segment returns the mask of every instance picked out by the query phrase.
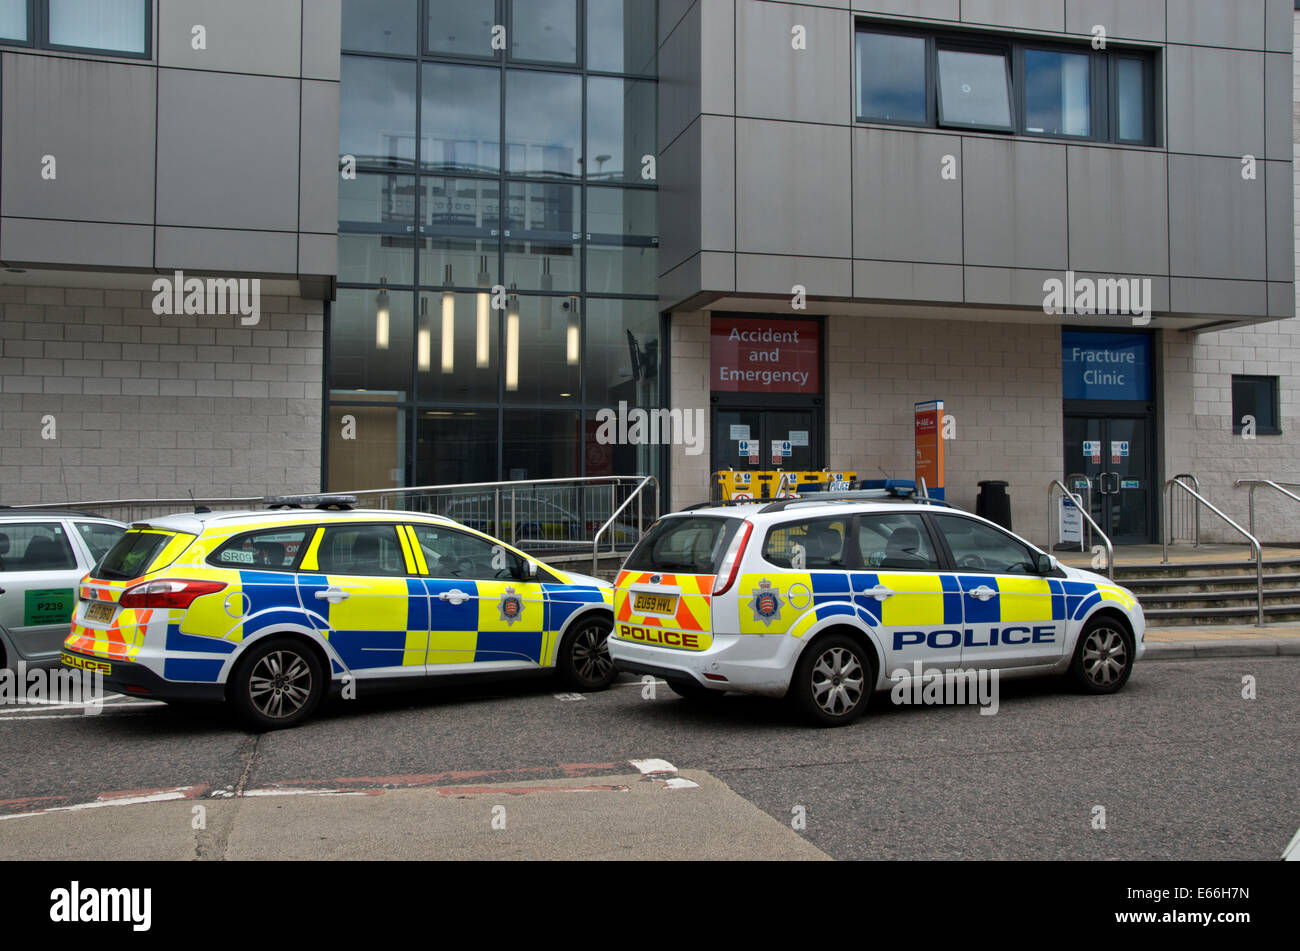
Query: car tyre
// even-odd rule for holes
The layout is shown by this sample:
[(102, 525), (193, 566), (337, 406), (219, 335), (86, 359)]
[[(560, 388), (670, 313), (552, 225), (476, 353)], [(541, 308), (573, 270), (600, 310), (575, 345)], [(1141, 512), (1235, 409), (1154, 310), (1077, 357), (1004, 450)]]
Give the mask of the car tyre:
[(229, 681), (227, 696), (239, 718), (256, 731), (270, 731), (294, 727), (310, 717), (328, 689), (324, 666), (315, 651), (298, 639), (283, 637), (268, 639), (253, 646), (237, 666)]
[(829, 727), (843, 726), (852, 722), (865, 710), (874, 686), (874, 674), (871, 660), (866, 650), (852, 638), (841, 634), (833, 634), (816, 641), (804, 650), (793, 676), (789, 696), (801, 711), (816, 724)]
[(1111, 694), (1121, 689), (1129, 679), (1135, 658), (1134, 640), (1125, 625), (1109, 616), (1104, 615), (1089, 620), (1080, 634), (1069, 670), (1070, 679), (1083, 692), (1093, 694)]
[(604, 690), (617, 678), (618, 673), (608, 649), (607, 639), (612, 630), (612, 622), (608, 617), (592, 616), (578, 620), (574, 626), (565, 636), (558, 653), (557, 666), (562, 681), (571, 688), (580, 692), (592, 692)]

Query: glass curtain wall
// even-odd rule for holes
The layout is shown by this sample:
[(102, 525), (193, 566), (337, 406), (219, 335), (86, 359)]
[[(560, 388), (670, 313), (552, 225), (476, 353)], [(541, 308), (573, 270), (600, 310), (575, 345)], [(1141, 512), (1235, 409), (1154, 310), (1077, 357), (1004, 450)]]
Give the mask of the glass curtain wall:
[(327, 482), (332, 489), (659, 472), (659, 447), (600, 445), (596, 439), (598, 410), (661, 406), (661, 323), (657, 306), (658, 249), (655, 180), (657, 0), (344, 0), (340, 136), (339, 294), (329, 320)]

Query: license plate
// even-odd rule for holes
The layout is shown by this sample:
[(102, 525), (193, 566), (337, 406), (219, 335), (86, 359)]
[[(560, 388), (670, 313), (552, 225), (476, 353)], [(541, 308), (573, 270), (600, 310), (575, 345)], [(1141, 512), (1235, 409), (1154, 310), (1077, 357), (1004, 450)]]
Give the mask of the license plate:
[(92, 604), (87, 608), (86, 619), (90, 621), (101, 622), (106, 622), (111, 620), (114, 614), (115, 608), (114, 604), (108, 603), (97, 602)]
[(676, 595), (672, 596), (642, 593), (636, 593), (634, 597), (634, 610), (640, 613), (654, 613), (670, 615), (675, 614), (678, 599)]
[(111, 675), (112, 668), (110, 663), (79, 657), (66, 653), (61, 653), (61, 661), (63, 665), (88, 671), (101, 673), (106, 676)]

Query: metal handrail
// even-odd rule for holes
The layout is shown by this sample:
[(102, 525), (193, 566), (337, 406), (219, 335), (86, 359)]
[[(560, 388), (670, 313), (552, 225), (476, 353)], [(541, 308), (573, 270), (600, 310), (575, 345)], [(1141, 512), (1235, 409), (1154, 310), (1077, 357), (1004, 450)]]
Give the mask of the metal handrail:
[[(1254, 535), (1246, 530), (1210, 502), (1179, 477), (1166, 481), (1163, 492), (1167, 528), (1172, 528), (1168, 523), (1170, 516), (1172, 492), (1173, 487), (1177, 486), (1194, 497), (1198, 504), (1203, 505), (1213, 513), (1217, 515), (1249, 541), (1254, 549), (1254, 558), (1256, 566), (1257, 598), (1257, 626), (1264, 626), (1263, 585), (1263, 556), (1262, 545)], [(1162, 564), (1169, 564), (1168, 550), (1170, 538), (1170, 531), (1162, 531), (1164, 552)]]
[(1249, 485), (1249, 524), (1250, 532), (1254, 535), (1256, 526), (1255, 515), (1255, 492), (1258, 487), (1268, 487), (1276, 490), (1296, 502), (1300, 502), (1300, 497), (1283, 487), (1300, 488), (1300, 483), (1278, 482), (1271, 480), (1257, 480), (1237, 479), (1234, 484), (1237, 489), (1245, 485)]
[[(1194, 501), (1193, 506), (1193, 547), (1199, 547), (1200, 537), (1199, 502)], [(1172, 479), (1177, 480), (1190, 480), (1192, 488), (1199, 494), (1200, 490), (1199, 481), (1194, 474), (1187, 473), (1175, 475)], [(1170, 521), (1169, 528), (1172, 533), (1172, 521)]]
[[(634, 499), (638, 499), (647, 486), (651, 484), (655, 485), (656, 501), (656, 511), (658, 507), (659, 486), (657, 478), (653, 476), (646, 476), (641, 478), (640, 483), (596, 533), (593, 540), (592, 565), (593, 574), (598, 570), (599, 550), (600, 537), (614, 524), (617, 518), (631, 503)], [(617, 551), (613, 546), (610, 551)]]
[[(1084, 520), (1088, 523), (1096, 535), (1100, 537), (1106, 545), (1107, 553), (1107, 577), (1114, 582), (1114, 565), (1113, 544), (1107, 535), (1094, 520), (1088, 510), (1083, 507), (1081, 496), (1077, 495), (1069, 489), (1059, 480), (1053, 479), (1049, 485), (1049, 512), (1055, 489), (1059, 489), (1074, 502)], [(1049, 516), (1049, 548), (1052, 535)]]

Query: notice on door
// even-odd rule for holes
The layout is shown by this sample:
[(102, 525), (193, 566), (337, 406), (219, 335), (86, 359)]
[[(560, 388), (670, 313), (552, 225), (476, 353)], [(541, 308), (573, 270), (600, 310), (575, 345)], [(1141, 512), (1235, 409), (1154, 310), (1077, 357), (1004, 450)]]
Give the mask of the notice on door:
[(808, 447), (810, 443), (808, 431), (799, 431), (793, 430), (789, 432), (789, 441), (792, 447)]
[(1119, 463), (1123, 459), (1129, 456), (1129, 441), (1111, 441), (1111, 449), (1112, 463)]
[(1101, 440), (1091, 441), (1084, 440), (1083, 445), (1083, 455), (1086, 461), (1099, 464), (1101, 461)]
[(749, 425), (739, 424), (734, 424), (730, 426), (730, 439), (736, 441), (749, 441), (751, 438), (751, 431)]
[(58, 624), (69, 622), (76, 602), (76, 592), (72, 589), (59, 589), (55, 590), (27, 590), (24, 596), (24, 625), (31, 626)]

